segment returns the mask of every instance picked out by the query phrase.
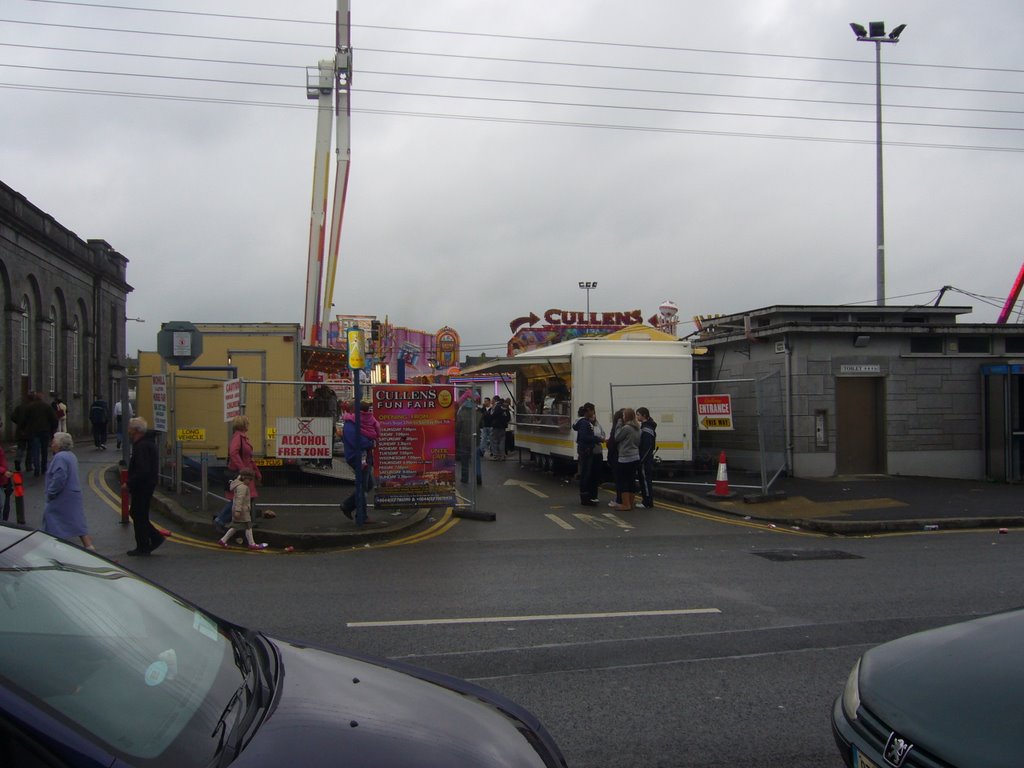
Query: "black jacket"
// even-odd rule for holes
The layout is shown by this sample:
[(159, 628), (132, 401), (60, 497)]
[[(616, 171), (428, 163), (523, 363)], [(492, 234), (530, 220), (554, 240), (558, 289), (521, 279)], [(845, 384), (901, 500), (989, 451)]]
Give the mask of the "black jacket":
[(656, 445), (656, 434), (657, 424), (651, 417), (641, 423), (640, 450), (641, 461), (645, 461), (653, 457), (653, 453)]
[(503, 403), (494, 407), (492, 411), (492, 421), (491, 426), (498, 431), (504, 431), (510, 422), (510, 413)]
[(595, 447), (599, 447), (601, 442), (595, 433), (593, 427), (593, 423), (586, 417), (581, 417), (571, 426), (577, 433), (576, 439), (578, 455), (587, 455), (595, 453)]
[(130, 493), (152, 493), (157, 486), (159, 471), (159, 460), (156, 442), (157, 431), (150, 430), (141, 438), (133, 443), (132, 452), (128, 467), (128, 476), (127, 483)]

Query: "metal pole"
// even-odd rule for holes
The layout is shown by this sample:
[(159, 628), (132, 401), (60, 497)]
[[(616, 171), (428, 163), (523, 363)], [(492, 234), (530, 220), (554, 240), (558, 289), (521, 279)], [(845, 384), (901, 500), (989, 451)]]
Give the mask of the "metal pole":
[(877, 185), (876, 194), (876, 236), (877, 242), (876, 265), (876, 280), (877, 306), (885, 306), (886, 302), (885, 283), (885, 249), (884, 226), (883, 161), (882, 112), (881, 59), (881, 42), (875, 41), (876, 51), (876, 181)]
[(364, 482), (363, 455), (361, 444), (361, 402), (362, 398), (361, 385), (361, 373), (359, 369), (352, 370), (354, 400), (353, 404), (354, 414), (354, 420), (355, 442), (358, 454), (358, 458), (355, 469), (355, 496), (356, 502), (355, 521), (357, 526), (362, 527), (367, 520), (366, 500)]

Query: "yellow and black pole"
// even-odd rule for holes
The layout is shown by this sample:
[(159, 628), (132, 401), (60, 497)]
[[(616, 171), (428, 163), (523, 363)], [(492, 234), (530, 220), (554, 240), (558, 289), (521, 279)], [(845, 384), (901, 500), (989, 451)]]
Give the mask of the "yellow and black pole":
[(354, 466), (355, 476), (355, 497), (356, 501), (355, 520), (358, 527), (366, 524), (367, 518), (364, 477), (363, 453), (361, 446), (361, 407), (362, 403), (361, 380), (361, 373), (365, 365), (364, 347), (365, 343), (365, 332), (356, 325), (346, 330), (348, 366), (353, 380), (353, 399), (355, 442), (358, 453), (358, 459)]

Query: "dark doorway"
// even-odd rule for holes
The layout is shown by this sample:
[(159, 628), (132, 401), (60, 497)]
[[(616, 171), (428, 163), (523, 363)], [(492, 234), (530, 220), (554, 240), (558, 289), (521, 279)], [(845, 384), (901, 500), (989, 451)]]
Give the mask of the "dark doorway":
[(1016, 482), (1024, 478), (1024, 374), (1024, 366), (1014, 365), (983, 366), (984, 386), (985, 449), (985, 470), (987, 479), (1003, 482)]
[(876, 377), (846, 377), (836, 379), (836, 414), (837, 424), (836, 447), (836, 468), (838, 474), (877, 474), (886, 472), (884, 445), (884, 379)]

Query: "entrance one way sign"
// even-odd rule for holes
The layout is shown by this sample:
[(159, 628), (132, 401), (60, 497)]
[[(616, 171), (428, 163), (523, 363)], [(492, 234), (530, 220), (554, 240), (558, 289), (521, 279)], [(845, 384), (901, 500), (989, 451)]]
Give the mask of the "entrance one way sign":
[(704, 430), (733, 430), (731, 395), (725, 394), (723, 395), (696, 395), (697, 420), (699, 429)]

